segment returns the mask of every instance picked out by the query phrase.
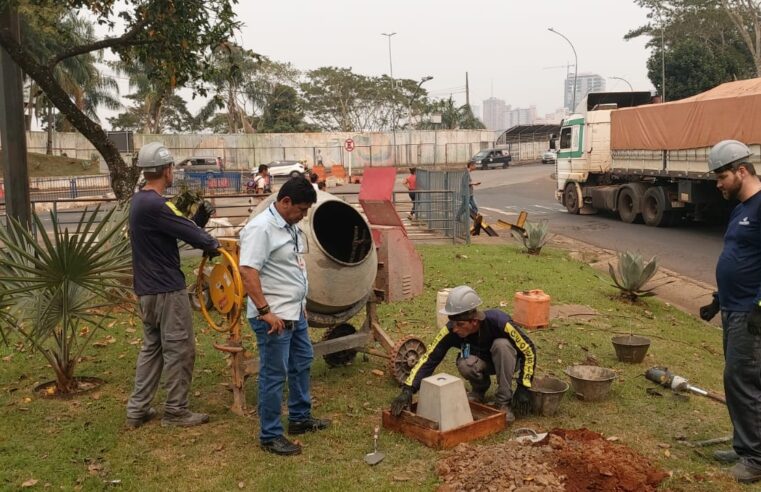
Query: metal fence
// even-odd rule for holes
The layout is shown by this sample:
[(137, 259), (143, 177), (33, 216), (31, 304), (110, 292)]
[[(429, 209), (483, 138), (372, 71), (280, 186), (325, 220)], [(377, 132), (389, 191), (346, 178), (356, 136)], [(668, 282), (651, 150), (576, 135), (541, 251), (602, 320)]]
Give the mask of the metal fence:
[(440, 232), (446, 236), (470, 243), (470, 219), (469, 208), (470, 192), (468, 184), (468, 173), (459, 171), (433, 171), (418, 169), (416, 175), (416, 187), (417, 193), (416, 204), (418, 220), (424, 222), (429, 229)]

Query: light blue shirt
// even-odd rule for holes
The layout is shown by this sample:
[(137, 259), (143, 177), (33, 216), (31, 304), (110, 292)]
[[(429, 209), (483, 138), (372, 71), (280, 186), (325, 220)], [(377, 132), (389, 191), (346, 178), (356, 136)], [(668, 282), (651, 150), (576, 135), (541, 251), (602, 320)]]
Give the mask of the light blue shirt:
[[(280, 318), (286, 320), (298, 320), (305, 306), (308, 283), (306, 266), (303, 255), (306, 251), (306, 239), (297, 225), (289, 226), (279, 213), (273, 203), (264, 211), (249, 221), (240, 233), (240, 266), (252, 267), (258, 271), (263, 293), (272, 312)], [(253, 301), (248, 297), (247, 318), (259, 316)]]

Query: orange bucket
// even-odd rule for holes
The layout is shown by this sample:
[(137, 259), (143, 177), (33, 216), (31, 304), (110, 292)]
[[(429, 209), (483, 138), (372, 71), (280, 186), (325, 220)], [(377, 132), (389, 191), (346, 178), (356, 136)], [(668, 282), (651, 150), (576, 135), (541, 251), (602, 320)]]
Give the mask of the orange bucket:
[(519, 325), (528, 329), (535, 329), (544, 328), (549, 325), (550, 297), (541, 290), (537, 289), (516, 292), (514, 298), (514, 306), (512, 316), (513, 320)]

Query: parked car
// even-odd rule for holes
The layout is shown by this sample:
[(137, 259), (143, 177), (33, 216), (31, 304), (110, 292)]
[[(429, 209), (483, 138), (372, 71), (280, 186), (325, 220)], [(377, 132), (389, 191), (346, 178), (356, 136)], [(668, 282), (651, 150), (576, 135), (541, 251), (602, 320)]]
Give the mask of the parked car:
[(492, 167), (498, 167), (507, 168), (512, 158), (508, 150), (500, 149), (495, 149), (484, 149), (480, 151), (470, 159), (469, 163), (474, 163), (482, 169), (488, 169)]
[(557, 161), (557, 156), (556, 151), (552, 150), (548, 150), (542, 154), (541, 160), (542, 164), (553, 164)]
[(273, 161), (266, 164), (269, 169), (269, 174), (273, 176), (288, 176), (290, 177), (303, 176), (306, 170), (305, 166), (302, 161), (290, 160), (283, 160), (281, 161)]
[(175, 171), (188, 172), (204, 172), (219, 173), (224, 171), (224, 165), (223, 160), (219, 157), (192, 157), (183, 160), (176, 164)]

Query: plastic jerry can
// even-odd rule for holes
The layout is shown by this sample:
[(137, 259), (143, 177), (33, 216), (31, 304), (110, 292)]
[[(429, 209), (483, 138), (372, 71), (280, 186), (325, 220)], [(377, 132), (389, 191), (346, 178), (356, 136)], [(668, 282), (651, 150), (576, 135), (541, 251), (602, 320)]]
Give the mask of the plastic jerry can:
[(550, 302), (550, 296), (538, 289), (515, 292), (512, 317), (515, 322), (522, 327), (530, 329), (546, 328), (549, 324)]

